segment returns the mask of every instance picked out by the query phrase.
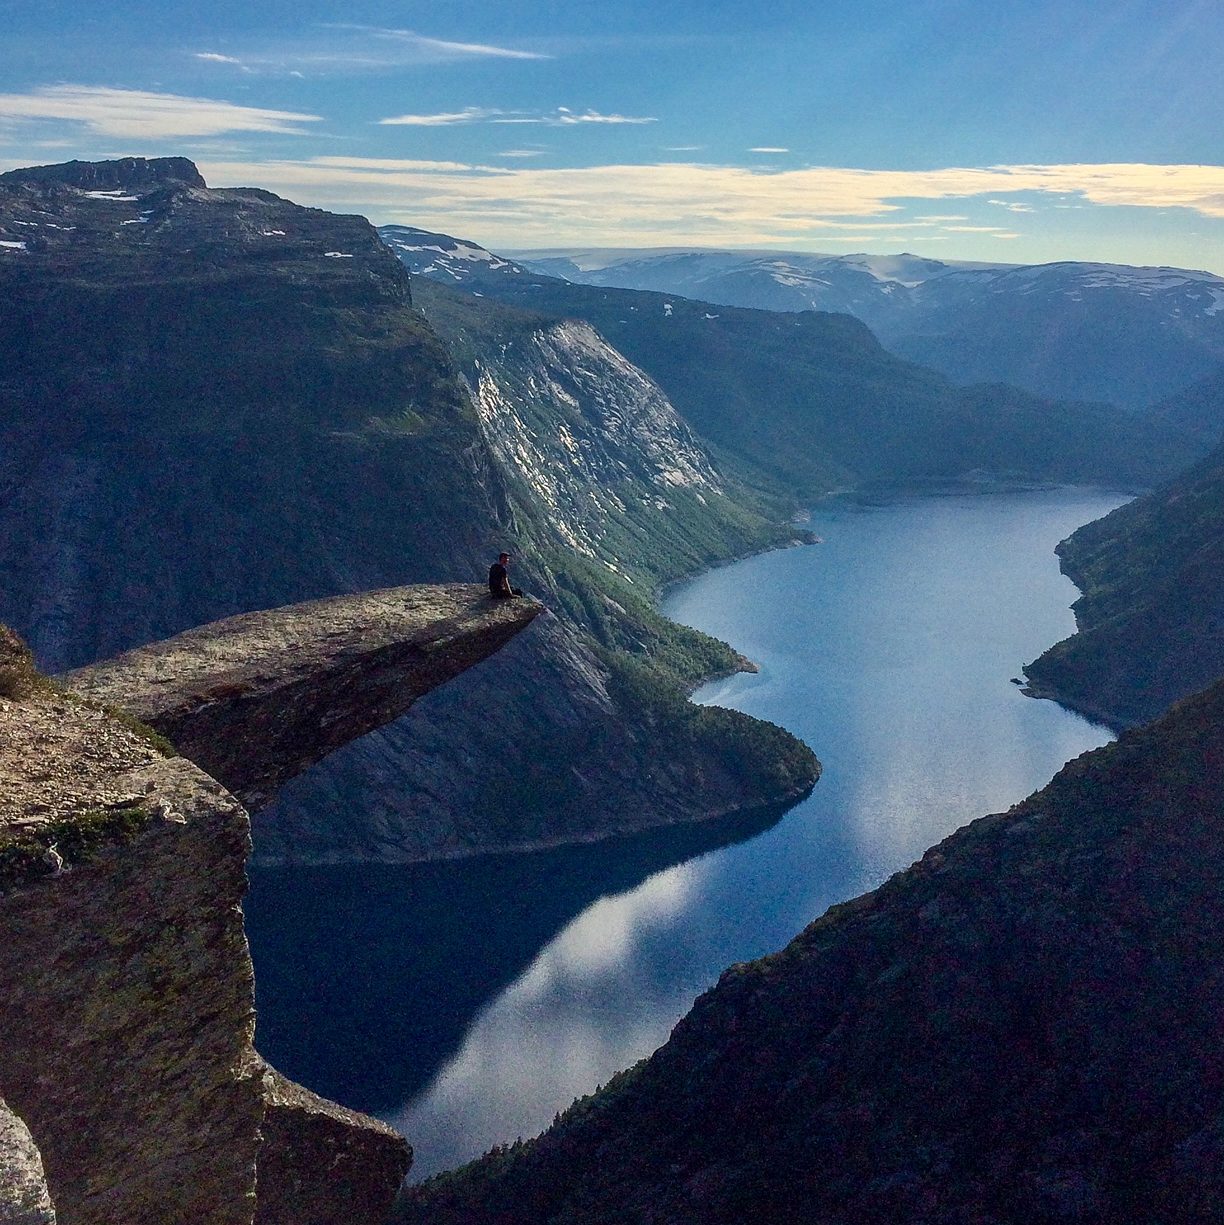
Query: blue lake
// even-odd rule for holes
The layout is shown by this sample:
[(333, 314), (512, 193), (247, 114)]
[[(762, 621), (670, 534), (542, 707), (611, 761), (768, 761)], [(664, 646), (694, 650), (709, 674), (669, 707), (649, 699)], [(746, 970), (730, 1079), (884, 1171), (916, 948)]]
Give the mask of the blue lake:
[(816, 748), (825, 772), (810, 798), (786, 812), (570, 850), (409, 867), (343, 868), (255, 873), (246, 911), (259, 984), (259, 1048), (288, 1075), (347, 1104), (379, 1114), (406, 1134), (417, 1150), (414, 1178), (459, 1163), (497, 1143), (536, 1133), (573, 1100), (659, 1046), (679, 1018), (727, 965), (777, 949), (831, 904), (872, 888), (967, 820), (1008, 807), (1047, 781), (1066, 760), (1107, 741), (1110, 733), (1053, 704), (1025, 698), (1009, 680), (1047, 646), (1073, 632), (1074, 587), (1057, 572), (1056, 542), (1126, 500), (1114, 493), (1066, 489), (834, 505), (813, 514), (809, 525), (824, 543), (762, 555), (713, 571), (671, 594), (668, 615), (728, 640), (762, 669), (707, 686), (695, 696), (781, 723)]

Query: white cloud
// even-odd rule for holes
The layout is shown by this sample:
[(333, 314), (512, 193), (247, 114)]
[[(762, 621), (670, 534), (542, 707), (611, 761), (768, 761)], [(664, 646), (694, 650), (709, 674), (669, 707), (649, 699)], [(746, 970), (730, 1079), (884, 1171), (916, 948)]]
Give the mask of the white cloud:
[(446, 126), (484, 122), (506, 113), (502, 111), (477, 107), (467, 107), (460, 111), (425, 114), (408, 114), (380, 119), (378, 123), (385, 126)]
[(749, 149), (748, 152), (755, 154), (785, 154), (790, 152), (789, 148), (783, 147), (757, 146)]
[(507, 158), (529, 158), (541, 156), (545, 150), (539, 149), (523, 149), (510, 149), (500, 151), (496, 156)]
[(513, 125), (571, 126), (585, 124), (617, 125), (621, 124), (638, 125), (656, 122), (656, 118), (627, 116), (616, 114), (602, 114), (591, 110), (575, 112), (564, 106), (548, 112), (509, 111), (492, 108), (469, 106), (460, 111), (425, 114), (408, 114), (380, 119), (379, 125), (404, 126), (441, 126), (482, 123)]
[(213, 136), (234, 132), (262, 132), (284, 134), (303, 134), (300, 124), (320, 121), (320, 116), (236, 105), (225, 101), (137, 90), (73, 85), (44, 87), (25, 94), (0, 94), (0, 119), (28, 121), (63, 121), (81, 124), (91, 132), (110, 137), (158, 140)]
[(991, 199), (986, 202), (994, 206), (1000, 207), (1015, 213), (1030, 213), (1035, 211), (1034, 207), (1028, 203), (1009, 201), (998, 199)]
[(443, 59), (466, 59), (493, 58), (519, 60), (538, 60), (552, 58), (545, 54), (487, 44), (462, 42), (427, 37), (410, 30), (352, 26), (356, 30), (362, 30), (376, 38), (401, 44), (427, 56)]
[(382, 72), (410, 67), (486, 60), (535, 61), (553, 58), (540, 52), (476, 42), (436, 38), (405, 29), (386, 28), (347, 23), (329, 23), (315, 26), (304, 34), (245, 48), (236, 56), (219, 57), (216, 52), (197, 53), (197, 58), (240, 65), (247, 71), (274, 74), (307, 75)]
[[(330, 157), (266, 163), (216, 163), (203, 169), (212, 182), (263, 185), (309, 204), (369, 212), (378, 220), (402, 219), (454, 233), (467, 224), (483, 240), (519, 246), (727, 244), (740, 246), (806, 244), (846, 233), (860, 240), (875, 229), (874, 242), (901, 233), (911, 224), (898, 217), (905, 201), (996, 197), (1006, 192), (1070, 193), (1096, 206), (1183, 207), (1210, 217), (1224, 218), (1224, 167), (1119, 164), (985, 167), (900, 171), (821, 167), (783, 171), (679, 162), (563, 168), (524, 166), (502, 167)], [(1012, 237), (1009, 230), (991, 236)]]
[(213, 52), (198, 52), (193, 55), (198, 60), (215, 63), (241, 66), (242, 61), (235, 57)]

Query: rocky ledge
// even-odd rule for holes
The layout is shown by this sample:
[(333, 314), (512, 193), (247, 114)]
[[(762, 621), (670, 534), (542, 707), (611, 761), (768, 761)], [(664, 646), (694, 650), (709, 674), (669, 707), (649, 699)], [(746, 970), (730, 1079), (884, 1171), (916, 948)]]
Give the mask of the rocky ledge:
[(339, 1225), (382, 1218), (412, 1158), (407, 1143), (390, 1129), (295, 1086), (269, 1068), (254, 1050), (254, 983), (241, 910), (250, 840), (249, 815), (232, 793), (139, 720), (94, 698), (149, 713), (191, 753), (209, 759), (255, 797), (350, 736), (393, 717), (419, 695), (497, 649), (537, 614), (539, 606), (525, 600), (495, 605), (475, 587), (398, 588), (229, 619), (68, 678), (95, 695), (88, 697), (38, 676), (22, 643), (0, 628), (0, 1003), (0, 1222), (85, 1225)]
[(269, 801), (284, 782), (341, 746), (396, 719), (422, 695), (494, 653), (544, 610), (530, 598), (494, 601), (481, 585), (404, 586), (331, 598), (227, 618), (61, 676), (60, 680), (74, 691), (106, 705), (126, 710), (170, 740), (178, 750), (220, 780), (252, 810)]

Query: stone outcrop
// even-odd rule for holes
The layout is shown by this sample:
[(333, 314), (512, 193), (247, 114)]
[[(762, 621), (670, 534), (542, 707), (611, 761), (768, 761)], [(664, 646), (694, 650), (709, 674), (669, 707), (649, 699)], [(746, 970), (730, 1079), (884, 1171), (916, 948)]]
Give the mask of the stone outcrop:
[[(276, 801), (254, 814), (254, 863), (262, 866), (356, 862), (409, 862), (532, 849), (618, 837), (652, 828), (695, 823), (756, 809), (778, 799), (784, 789), (736, 766), (729, 734), (683, 744), (686, 722), (623, 700), (608, 667), (568, 622), (546, 613), (494, 656), (423, 698), (406, 717), (342, 748), (288, 785)], [(811, 788), (818, 766), (796, 784), (796, 794)], [(661, 762), (657, 745), (666, 740), (674, 752)], [(680, 714), (703, 713), (685, 703)]]
[(283, 783), (335, 749), (401, 716), (417, 698), (494, 653), (543, 611), (532, 599), (493, 601), (483, 586), (454, 584), (394, 588), (322, 600), (227, 618), (62, 676), (62, 683), (95, 701), (128, 711), (169, 739), (177, 749), (221, 781), (251, 809), (266, 803)]
[(41, 1156), (25, 1124), (0, 1100), (0, 1225), (55, 1225), (56, 1216), (47, 1186)]
[(380, 1225), (389, 1207), (388, 1189), (398, 1187), (411, 1163), (411, 1149), (392, 1128), (314, 1094), (268, 1068), (263, 1079), (265, 1109), (257, 1174), (257, 1207), (254, 1225)]
[[(263, 1108), (253, 1046), (253, 981), (240, 908), (249, 838), (248, 815), (225, 789), (183, 758), (168, 758), (136, 732), (69, 697), (52, 693), (0, 704), (0, 775), (19, 784), (5, 791), (0, 833), (3, 894), (0, 898), (0, 980), (6, 987), (0, 1002), (0, 1092), (29, 1128), (40, 1151), (59, 1218), (71, 1225), (165, 1225), (169, 1222), (249, 1225), (254, 1205), (254, 1166)], [(44, 746), (41, 754), (20, 742), (25, 734)], [(56, 873), (52, 850), (65, 861)]]
[[(8, 633), (0, 636), (0, 983), (0, 1221), (50, 1225), (51, 1205), (67, 1225), (340, 1225), (381, 1218), (411, 1161), (407, 1142), (383, 1125), (321, 1099), (271, 1071), (255, 1051), (253, 978), (241, 910), (250, 840), (248, 814), (232, 793), (136, 719), (46, 681), (28, 668), (28, 655)], [(120, 703), (156, 693), (177, 713), (183, 742), (207, 755), (209, 736), (226, 743), (216, 760), (239, 763), (245, 750), (259, 766), (238, 776), (251, 792), (373, 720), (392, 717), (419, 694), (494, 651), (535, 616), (540, 607), (524, 600), (495, 604), (466, 587), (377, 592), (232, 620), (143, 653), (109, 672), (96, 691)], [(290, 709), (284, 730), (277, 728), (276, 701)]]

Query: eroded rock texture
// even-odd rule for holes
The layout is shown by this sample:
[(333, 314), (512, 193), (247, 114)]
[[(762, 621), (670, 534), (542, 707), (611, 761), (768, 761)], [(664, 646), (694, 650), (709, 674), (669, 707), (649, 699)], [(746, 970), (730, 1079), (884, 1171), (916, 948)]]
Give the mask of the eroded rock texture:
[(63, 683), (92, 699), (129, 711), (164, 735), (254, 809), (268, 801), (281, 784), (337, 748), (403, 714), (417, 698), (492, 654), (543, 610), (529, 599), (493, 601), (483, 586), (452, 584), (394, 588), (326, 599), (224, 619), (62, 676)]
[(46, 1183), (41, 1157), (27, 1127), (0, 1099), (0, 1225), (55, 1225), (56, 1216)]
[(258, 1163), (258, 1204), (254, 1225), (344, 1225), (360, 1222), (376, 1225), (386, 1218), (395, 1192), (410, 1167), (413, 1152), (405, 1140), (388, 1126), (314, 1094), (268, 1068), (263, 1079), (265, 1109)]
[[(240, 908), (249, 838), (248, 815), (221, 786), (183, 758), (166, 759), (141, 742), (139, 735), (56, 696), (0, 704), (0, 741), (13, 723), (44, 731), (55, 752), (25, 762), (44, 778), (49, 798), (68, 780), (79, 800), (71, 815), (41, 805), (27, 786), (27, 804), (1, 811), (0, 981), (6, 985), (0, 1004), (0, 1093), (27, 1124), (40, 1151), (60, 1219), (75, 1225), (165, 1225), (170, 1222), (248, 1225), (253, 1209), (256, 1136), (263, 1110), (253, 1047), (253, 981)], [(56, 739), (57, 732), (76, 723), (79, 734)], [(51, 854), (50, 841), (64, 862), (57, 872)], [(89, 807), (89, 786), (105, 798)]]

